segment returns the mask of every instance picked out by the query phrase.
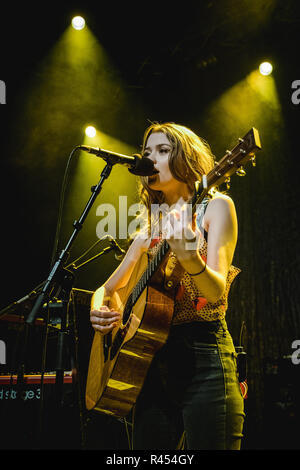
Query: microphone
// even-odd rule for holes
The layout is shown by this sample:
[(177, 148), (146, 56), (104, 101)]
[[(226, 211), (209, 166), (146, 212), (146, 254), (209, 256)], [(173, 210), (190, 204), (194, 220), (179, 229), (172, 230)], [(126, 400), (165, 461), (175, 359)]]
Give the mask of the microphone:
[(104, 160), (113, 164), (120, 163), (118, 164), (123, 164), (129, 167), (129, 172), (136, 175), (143, 176), (150, 176), (159, 172), (154, 168), (153, 161), (147, 158), (142, 158), (140, 154), (135, 154), (132, 156), (128, 156), (98, 148), (83, 145), (77, 146), (77, 148), (97, 156), (104, 159)]
[(109, 238), (109, 242), (111, 246), (115, 251), (116, 252), (115, 257), (115, 259), (119, 261), (120, 260), (123, 258), (126, 253), (126, 251), (121, 248), (118, 244), (114, 238), (110, 237)]

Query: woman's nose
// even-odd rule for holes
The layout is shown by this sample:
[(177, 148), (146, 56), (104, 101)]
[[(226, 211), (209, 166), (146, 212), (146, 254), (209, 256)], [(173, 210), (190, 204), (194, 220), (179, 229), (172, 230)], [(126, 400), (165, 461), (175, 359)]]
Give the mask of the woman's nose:
[(154, 164), (157, 162), (156, 155), (155, 157), (155, 152), (153, 152), (147, 157), (152, 160)]

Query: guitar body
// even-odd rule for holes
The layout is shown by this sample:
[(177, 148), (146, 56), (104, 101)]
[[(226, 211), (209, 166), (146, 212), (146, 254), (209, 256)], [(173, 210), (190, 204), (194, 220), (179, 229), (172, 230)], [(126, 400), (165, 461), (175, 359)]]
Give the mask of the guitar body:
[[(175, 290), (183, 272), (179, 264), (174, 263), (175, 259), (172, 252), (167, 259), (159, 268), (147, 286), (141, 294), (132, 309), (128, 320), (112, 331), (111, 342), (107, 359), (105, 355), (104, 348), (106, 339), (105, 335), (95, 332), (90, 357), (86, 389), (86, 409), (94, 409), (104, 413), (113, 415), (117, 417), (123, 417), (128, 414), (135, 403), (144, 383), (148, 370), (154, 356), (167, 340), (173, 315)], [(145, 253), (137, 264), (126, 287), (116, 291), (109, 306), (122, 312), (128, 298), (148, 264), (148, 257)]]

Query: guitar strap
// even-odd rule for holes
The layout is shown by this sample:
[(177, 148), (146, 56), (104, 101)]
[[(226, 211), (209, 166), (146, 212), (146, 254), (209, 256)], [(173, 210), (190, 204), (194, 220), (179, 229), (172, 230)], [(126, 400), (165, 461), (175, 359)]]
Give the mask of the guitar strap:
[(203, 201), (199, 205), (197, 209), (197, 215), (196, 219), (198, 227), (202, 233), (207, 243), (208, 232), (204, 229), (203, 225), (203, 219), (210, 199), (211, 198), (207, 197), (203, 199)]

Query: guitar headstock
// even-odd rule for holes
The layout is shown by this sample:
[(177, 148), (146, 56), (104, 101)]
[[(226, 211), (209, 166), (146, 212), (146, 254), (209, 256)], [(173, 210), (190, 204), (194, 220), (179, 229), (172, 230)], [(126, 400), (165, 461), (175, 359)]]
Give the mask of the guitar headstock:
[(244, 176), (245, 174), (244, 165), (250, 161), (255, 165), (255, 154), (254, 152), (261, 149), (261, 144), (259, 134), (256, 128), (253, 127), (243, 138), (239, 138), (238, 144), (231, 150), (227, 150), (223, 157), (207, 175), (204, 175), (201, 182), (197, 181), (195, 184), (195, 193), (197, 200), (197, 202), (205, 196), (210, 188), (214, 186), (218, 186), (224, 182), (229, 183), (231, 175), (235, 173), (239, 176)]
[(222, 182), (228, 177), (235, 173), (239, 176), (244, 176), (245, 172), (244, 172), (243, 168), (246, 163), (251, 160), (255, 166), (255, 151), (261, 149), (261, 144), (259, 134), (256, 128), (253, 127), (243, 138), (239, 138), (238, 144), (231, 150), (227, 150), (224, 156), (216, 165), (213, 171), (214, 171), (217, 177), (219, 177), (219, 173), (222, 180), (218, 180), (218, 185)]

